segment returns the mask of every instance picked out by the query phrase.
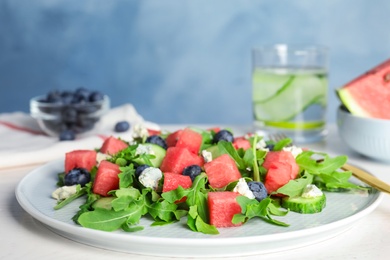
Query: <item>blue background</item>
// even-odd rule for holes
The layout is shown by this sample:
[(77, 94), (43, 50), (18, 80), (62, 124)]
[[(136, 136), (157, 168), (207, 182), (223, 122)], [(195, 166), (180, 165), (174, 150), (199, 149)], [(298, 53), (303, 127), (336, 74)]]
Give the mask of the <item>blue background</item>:
[(159, 123), (251, 124), (251, 48), (256, 45), (274, 43), (302, 43), (327, 45), (330, 50), (330, 79), (328, 121), (334, 121), (337, 107), (339, 103), (334, 90), (390, 56), (390, 35), (388, 27), (390, 23), (390, 1), (384, 0), (371, 1), (361, 0), (317, 0), (285, 1), (265, 0), (261, 1), (247, 0), (234, 1), (224, 0), (165, 0), (126, 1), (122, 0), (57, 0), (0, 0), (0, 112), (27, 111), (29, 98), (56, 89), (74, 89), (80, 86), (100, 90), (111, 97), (112, 107), (131, 102), (145, 119)]

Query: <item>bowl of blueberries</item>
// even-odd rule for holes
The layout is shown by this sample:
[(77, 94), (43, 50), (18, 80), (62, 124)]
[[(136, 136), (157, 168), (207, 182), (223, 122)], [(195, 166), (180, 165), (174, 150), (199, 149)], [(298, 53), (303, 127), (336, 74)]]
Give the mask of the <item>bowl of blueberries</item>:
[(36, 119), (41, 129), (47, 134), (51, 136), (57, 137), (61, 140), (74, 140), (76, 135), (85, 133), (95, 128), (100, 119), (110, 108), (110, 98), (98, 91), (90, 90), (82, 87), (72, 91), (67, 90), (61, 91), (57, 90), (51, 91), (45, 95), (35, 97), (30, 100), (30, 113), (32, 117)]

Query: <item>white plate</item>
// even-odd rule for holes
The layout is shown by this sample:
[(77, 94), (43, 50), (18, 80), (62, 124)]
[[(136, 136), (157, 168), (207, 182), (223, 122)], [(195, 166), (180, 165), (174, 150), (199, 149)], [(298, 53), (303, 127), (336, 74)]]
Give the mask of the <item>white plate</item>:
[(380, 202), (382, 194), (376, 191), (370, 194), (364, 193), (359, 194), (343, 193), (327, 193), (327, 205), (322, 213), (304, 215), (291, 212), (286, 216), (279, 219), (290, 224), (290, 227), (282, 227), (269, 224), (259, 219), (253, 219), (240, 227), (219, 229), (220, 235), (207, 235), (190, 231), (186, 226), (185, 221), (165, 226), (150, 227), (152, 220), (142, 219), (140, 224), (144, 226), (144, 230), (133, 233), (127, 233), (122, 231), (106, 232), (84, 228), (74, 224), (71, 219), (83, 202), (82, 198), (57, 211), (53, 210), (56, 201), (50, 197), (52, 192), (56, 187), (57, 173), (62, 171), (64, 163), (60, 160), (42, 166), (30, 172), (18, 185), (16, 191), (16, 197), (21, 206), (33, 217), (44, 224), (57, 234), (78, 242), (97, 247), (117, 251), (146, 255), (185, 257), (210, 257), (239, 256), (277, 252), (313, 244), (334, 237), (350, 228), (359, 220), (374, 210)]

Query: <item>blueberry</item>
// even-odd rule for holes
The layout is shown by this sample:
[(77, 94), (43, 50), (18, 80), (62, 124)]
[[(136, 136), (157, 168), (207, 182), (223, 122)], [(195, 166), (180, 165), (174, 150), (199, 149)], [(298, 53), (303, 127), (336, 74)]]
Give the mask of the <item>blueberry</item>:
[(90, 93), (89, 97), (89, 101), (92, 102), (100, 101), (104, 99), (104, 95), (100, 92), (98, 91), (94, 91)]
[(230, 131), (223, 129), (225, 130), (221, 130), (217, 133), (215, 135), (213, 139), (214, 144), (215, 143), (219, 143), (217, 142), (222, 141), (233, 142), (234, 138), (232, 133)]
[(82, 186), (85, 186), (89, 181), (90, 183), (91, 178), (90, 174), (87, 169), (83, 168), (74, 168), (67, 173), (64, 178), (64, 183), (66, 186), (70, 186), (74, 185), (79, 184)]
[(145, 169), (150, 167), (149, 165), (143, 164), (145, 165), (140, 165), (136, 168), (135, 175), (137, 178), (138, 178)]
[(114, 129), (116, 133), (117, 132), (123, 132), (127, 131), (130, 127), (130, 124), (126, 121), (119, 121), (121, 122), (117, 122)]
[(268, 196), (266, 187), (265, 186), (262, 182), (252, 181), (251, 181), (247, 183), (249, 188), (255, 196), (256, 200), (260, 201), (264, 199)]
[(60, 133), (59, 138), (59, 140), (62, 141), (67, 141), (74, 140), (75, 138), (75, 132), (71, 130), (64, 130)]
[(190, 177), (193, 182), (195, 178), (196, 178), (196, 176), (200, 175), (202, 171), (201, 167), (197, 165), (191, 165), (184, 168), (182, 174)]
[(61, 101), (61, 93), (59, 91), (55, 90), (54, 91), (50, 91), (47, 95), (46, 98), (46, 102), (51, 103), (60, 103)]
[(161, 137), (157, 135), (152, 135), (148, 137), (147, 136), (146, 143), (150, 143), (158, 145), (166, 150), (167, 149), (167, 145), (165, 140)]
[(270, 143), (268, 143), (265, 148), (267, 148), (271, 151), (273, 151), (275, 145)]

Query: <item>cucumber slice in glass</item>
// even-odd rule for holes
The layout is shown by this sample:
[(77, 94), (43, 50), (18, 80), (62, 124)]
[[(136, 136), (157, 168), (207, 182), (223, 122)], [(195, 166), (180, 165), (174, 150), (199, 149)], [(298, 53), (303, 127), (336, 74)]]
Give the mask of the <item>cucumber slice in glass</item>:
[(317, 103), (323, 103), (326, 98), (327, 92), (326, 83), (323, 79), (323, 77), (319, 77), (314, 74), (297, 74), (288, 86), (286, 86), (276, 95), (264, 102), (253, 102), (254, 109), (254, 113), (256, 120), (263, 121), (287, 121), (291, 119), (311, 105)]
[(307, 198), (299, 196), (297, 197), (291, 197), (293, 198), (287, 197), (283, 198), (281, 202), (281, 206), (292, 211), (305, 214), (311, 214), (321, 212), (326, 205), (326, 197), (324, 193), (320, 196), (308, 198)]
[(278, 93), (284, 86), (289, 85), (290, 81), (295, 77), (290, 74), (275, 74), (275, 72), (259, 69), (255, 69), (252, 76), (253, 92), (252, 96), (253, 102), (263, 102), (269, 99)]

